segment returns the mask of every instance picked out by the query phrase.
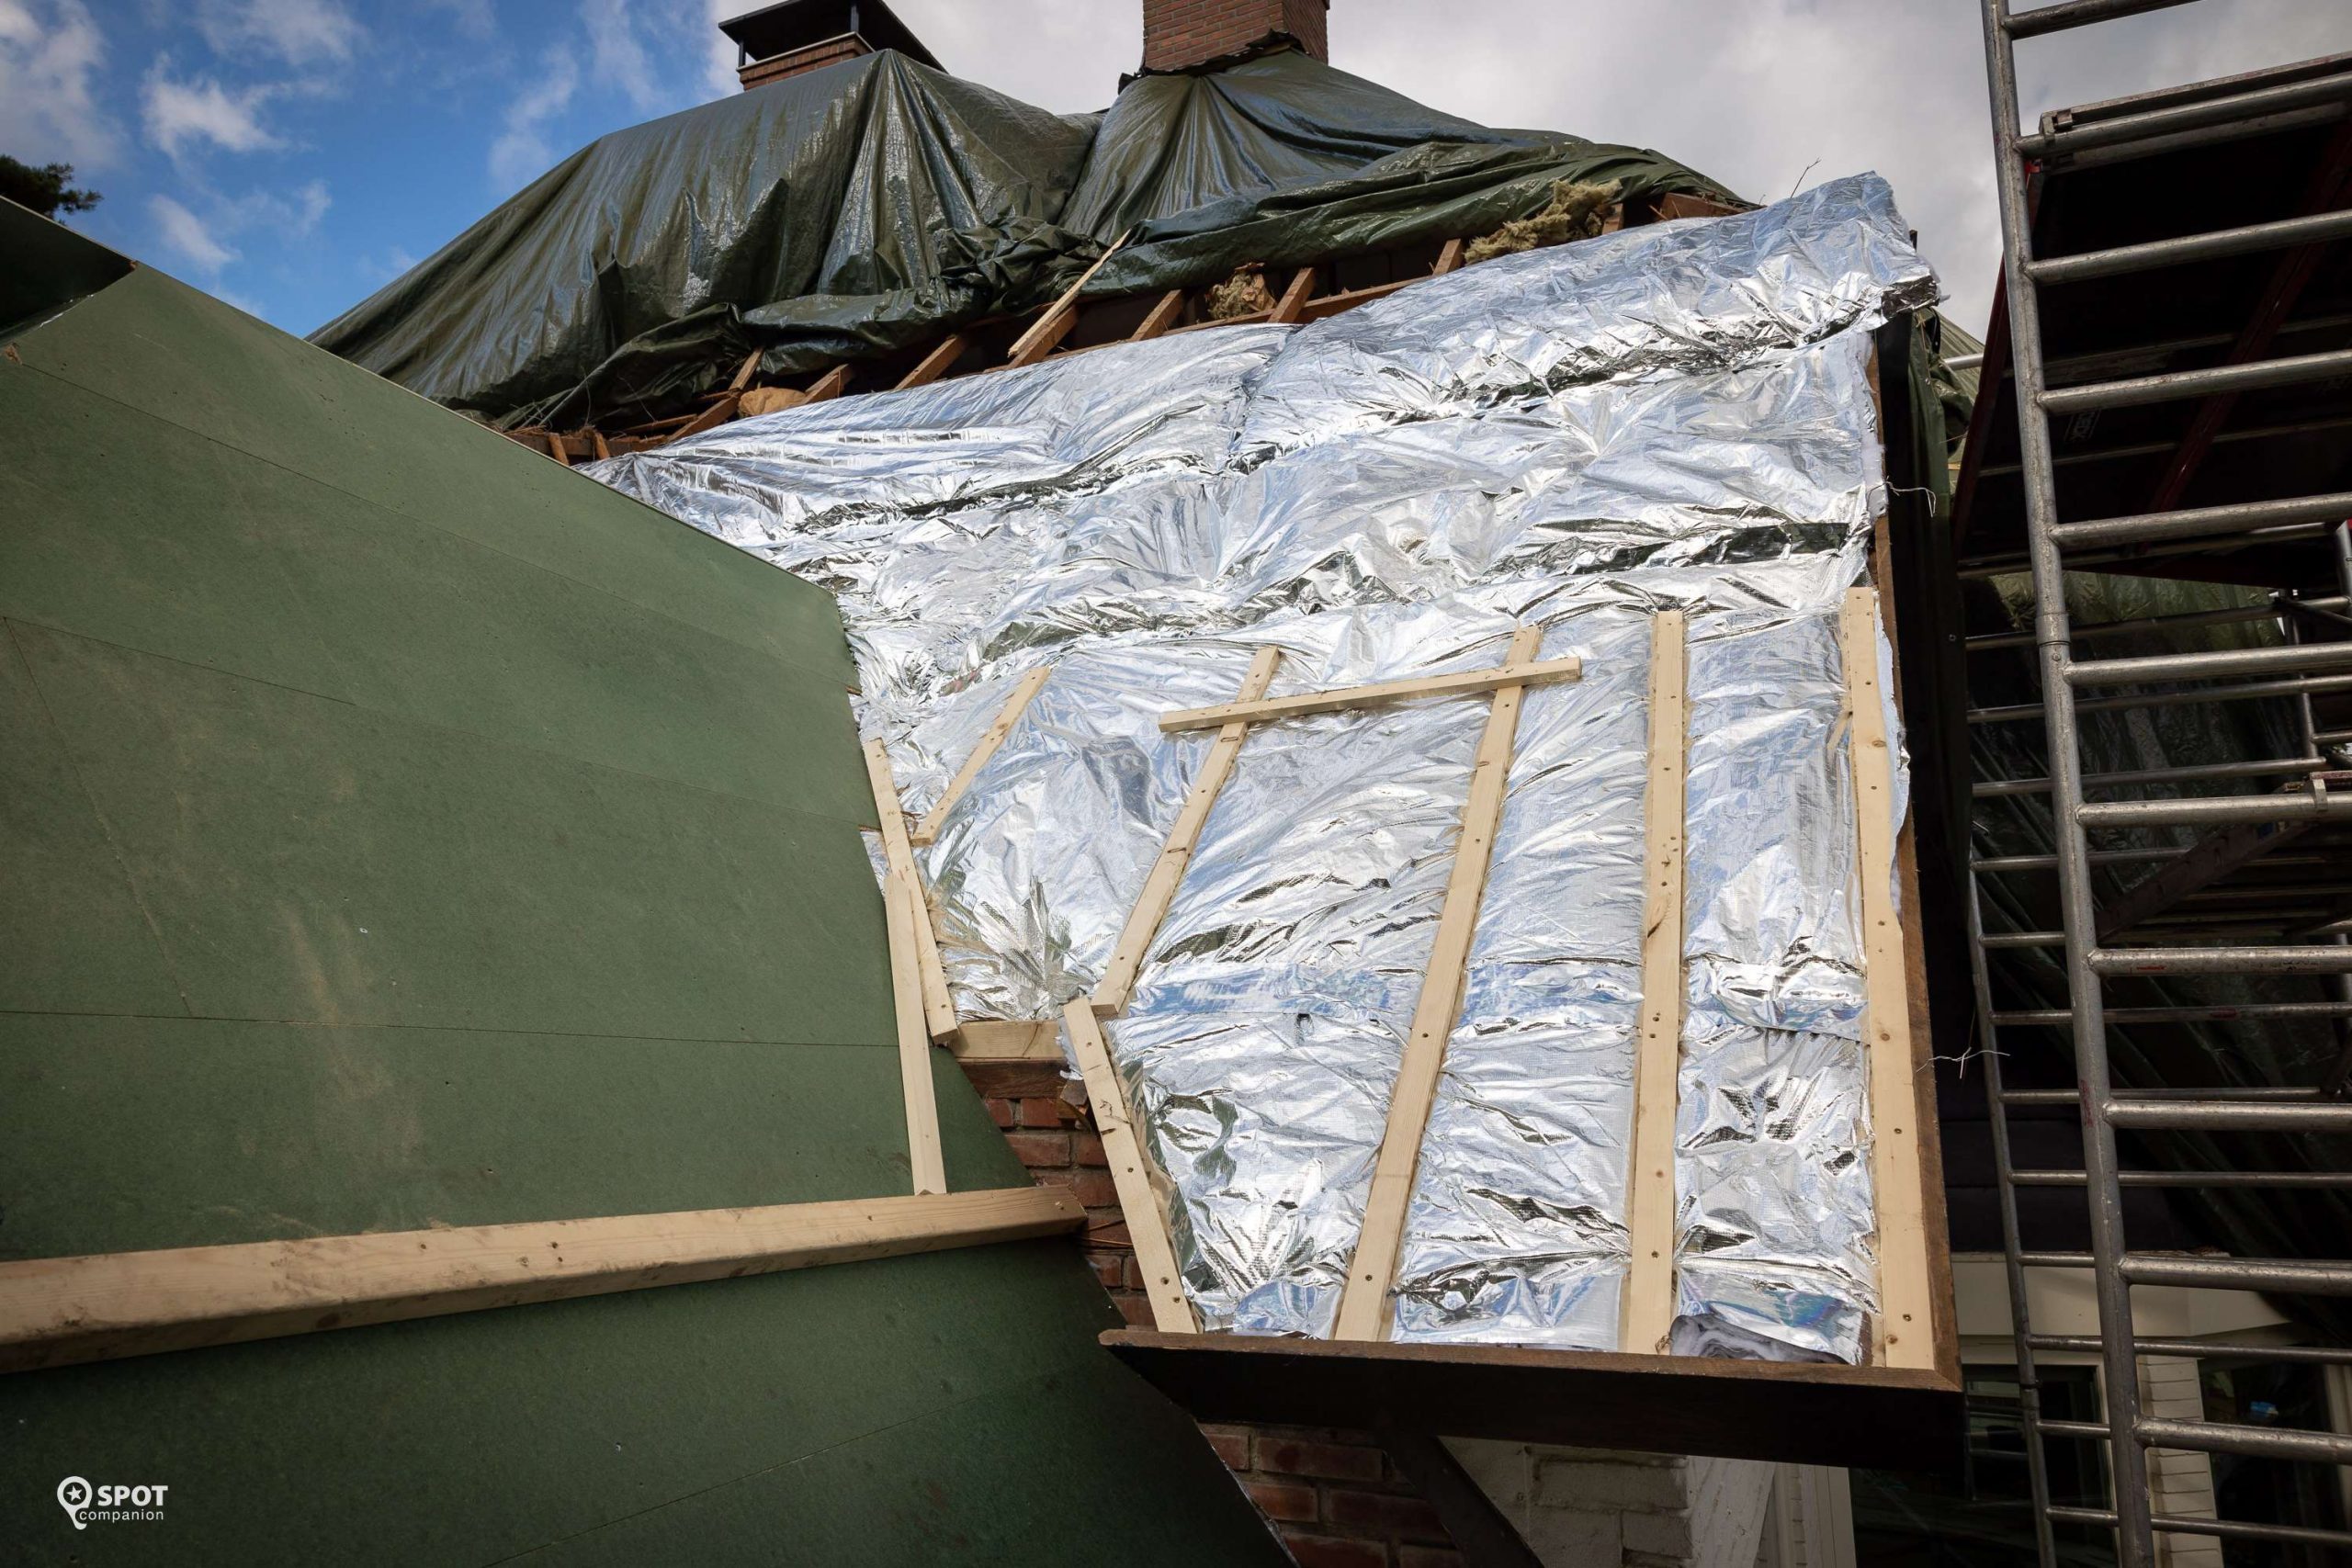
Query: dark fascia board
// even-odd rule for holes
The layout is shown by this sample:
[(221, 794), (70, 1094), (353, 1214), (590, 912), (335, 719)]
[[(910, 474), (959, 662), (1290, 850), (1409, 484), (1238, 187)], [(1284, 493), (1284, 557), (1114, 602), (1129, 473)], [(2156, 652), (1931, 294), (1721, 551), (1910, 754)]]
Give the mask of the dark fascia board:
[(719, 28), (754, 62), (788, 53), (848, 34), (861, 36), (875, 51), (892, 50), (935, 69), (945, 69), (936, 57), (883, 0), (783, 0), (777, 4), (719, 22)]
[(1935, 1371), (1456, 1345), (1348, 1342), (1131, 1329), (1103, 1333), (1101, 1342), (1199, 1421), (1266, 1423), (1417, 1431), (1574, 1446), (1958, 1474), (1966, 1430), (1957, 1365)]

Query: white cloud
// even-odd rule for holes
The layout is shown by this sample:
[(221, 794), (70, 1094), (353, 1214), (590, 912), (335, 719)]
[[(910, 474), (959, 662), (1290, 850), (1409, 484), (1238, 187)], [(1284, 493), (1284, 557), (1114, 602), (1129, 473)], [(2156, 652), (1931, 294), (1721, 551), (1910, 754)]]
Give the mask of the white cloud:
[(243, 255), (232, 242), (246, 235), (260, 235), (280, 245), (313, 235), (332, 204), (325, 182), (314, 179), (288, 192), (256, 189), (234, 198), (194, 191), (195, 208), (171, 196), (151, 196), (148, 208), (162, 243), (174, 254), (212, 276)]
[(208, 224), (190, 209), (171, 197), (157, 194), (149, 197), (149, 209), (163, 243), (173, 253), (206, 273), (216, 273), (238, 257), (238, 253), (218, 240)]
[(547, 123), (568, 106), (578, 85), (578, 67), (571, 51), (560, 46), (549, 50), (543, 57), (538, 75), (507, 107), (501, 134), (492, 141), (488, 158), (491, 179), (502, 193), (516, 190), (545, 171), (555, 158), (547, 136)]
[(192, 142), (200, 149), (207, 142), (231, 152), (252, 152), (279, 148), (285, 143), (261, 122), (261, 108), (273, 93), (268, 86), (254, 86), (232, 92), (210, 77), (187, 81), (175, 80), (170, 57), (159, 57), (141, 85), (142, 110), (148, 141), (175, 159)]
[(644, 47), (637, 36), (627, 0), (587, 0), (582, 14), (591, 46), (591, 77), (597, 85), (620, 89), (638, 110), (648, 111), (670, 106), (669, 96), (662, 91)]
[(83, 0), (0, 0), (0, 145), (12, 154), (37, 164), (60, 159), (89, 167), (103, 167), (117, 154), (119, 138), (115, 128), (96, 104), (92, 88), (103, 56), (103, 40)]
[(197, 25), (216, 53), (224, 58), (236, 58), (257, 47), (298, 69), (347, 62), (365, 35), (362, 27), (337, 0), (204, 0), (196, 12)]
[(739, 47), (717, 29), (718, 22), (750, 8), (741, 0), (702, 0), (701, 14), (704, 45), (702, 84), (707, 97), (722, 96), (741, 90), (738, 71)]

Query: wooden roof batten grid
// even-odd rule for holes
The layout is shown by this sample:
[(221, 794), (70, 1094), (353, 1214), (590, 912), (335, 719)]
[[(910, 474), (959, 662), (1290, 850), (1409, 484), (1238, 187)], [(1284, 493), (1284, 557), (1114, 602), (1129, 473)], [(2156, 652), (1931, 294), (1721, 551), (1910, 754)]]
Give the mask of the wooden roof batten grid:
[[(1313, 322), (1375, 301), (1425, 278), (1447, 275), (1464, 266), (1467, 242), (1459, 237), (1444, 240), (1428, 271), (1369, 286), (1315, 294), (1318, 282), (1337, 282), (1340, 266), (1373, 253), (1351, 253), (1297, 265), (1272, 308), (1225, 318), (1200, 316), (1207, 286), (1174, 288), (1159, 293), (1135, 330), (1100, 341), (1065, 346), (1090, 311), (1125, 309), (1138, 297), (1132, 294), (1079, 298), (1097, 272), (1133, 238), (1132, 231), (1119, 238), (1053, 301), (1035, 311), (1001, 356), (990, 364), (964, 365), (992, 331), (1022, 318), (988, 318), (944, 331), (898, 380), (876, 380), (864, 390), (907, 389), (946, 379), (1023, 367), (1121, 341), (1133, 342), (1218, 327)], [(504, 434), (565, 464), (655, 449), (741, 418), (847, 394), (853, 363), (839, 362), (812, 376), (804, 388), (763, 385), (754, 378), (764, 351), (754, 349), (724, 389), (705, 395), (706, 405), (699, 412), (649, 421), (611, 434), (593, 426), (568, 433), (525, 425)], [(1739, 209), (1683, 193), (1665, 193), (1647, 205), (1620, 204), (1604, 230), (1674, 219), (1729, 215)]]

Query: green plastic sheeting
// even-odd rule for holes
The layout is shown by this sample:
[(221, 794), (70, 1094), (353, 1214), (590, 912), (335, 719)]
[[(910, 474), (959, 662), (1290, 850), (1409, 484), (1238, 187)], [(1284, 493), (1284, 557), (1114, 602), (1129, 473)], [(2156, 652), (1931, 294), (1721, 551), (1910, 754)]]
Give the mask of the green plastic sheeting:
[[(0, 1259), (906, 1193), (911, 1181), (880, 898), (860, 834), (873, 807), (844, 690), (854, 676), (835, 605), (821, 591), (164, 276), (0, 203), (5, 298), (82, 299), (9, 337), (0, 378)], [(1279, 1564), (1281, 1551), (1193, 1426), (1097, 1346), (1119, 1316), (1066, 1238), (493, 1311), (0, 1377), (0, 1556), (11, 1564), (984, 1563), (1094, 1564), (1102, 1544), (1069, 1511), (1117, 1521), (1122, 1562)], [(958, 1068), (931, 1053), (949, 1184), (959, 1191), (1028, 1181)], [(74, 1526), (53, 1497), (63, 1477), (169, 1487), (163, 1518)]]
[(1279, 265), (1486, 231), (1544, 206), (1556, 179), (1623, 180), (1628, 196), (1669, 189), (1726, 198), (1716, 184), (1657, 153), (1545, 132), (1494, 130), (1438, 112), (1293, 51), (1265, 55), (1212, 74), (1144, 76), (1099, 116), (1055, 116), (887, 51), (804, 74), (604, 138), (574, 154), (425, 262), (314, 334), (313, 342), (432, 398), (499, 424), (617, 425), (680, 409), (726, 381), (753, 347), (769, 377), (806, 372), (933, 338), (952, 325), (1046, 303), (1124, 234), (1133, 237), (1087, 288), (1090, 297), (1211, 283), (1250, 261)]

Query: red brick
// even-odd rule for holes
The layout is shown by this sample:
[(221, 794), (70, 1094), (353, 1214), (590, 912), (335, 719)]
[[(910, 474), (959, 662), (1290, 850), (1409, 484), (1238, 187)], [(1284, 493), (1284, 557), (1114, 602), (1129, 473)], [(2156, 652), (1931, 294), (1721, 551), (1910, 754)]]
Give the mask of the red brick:
[(990, 1098), (984, 1100), (984, 1104), (992, 1121), (999, 1128), (1008, 1128), (1014, 1125), (1014, 1110), (1012, 1102), (1006, 1100)]
[(1266, 1472), (1335, 1480), (1372, 1483), (1381, 1479), (1383, 1456), (1380, 1450), (1301, 1440), (1261, 1438), (1259, 1467)]
[(1069, 1162), (1069, 1142), (1068, 1134), (1059, 1133), (1010, 1132), (1004, 1134), (1007, 1143), (1025, 1166), (1033, 1168), (1067, 1167)]
[(1250, 1436), (1244, 1428), (1203, 1427), (1203, 1433), (1222, 1461), (1231, 1470), (1245, 1471), (1250, 1467)]
[(1387, 1555), (1384, 1547), (1373, 1542), (1332, 1539), (1284, 1532), (1283, 1540), (1299, 1568), (1387, 1568)]
[(1020, 1122), (1025, 1127), (1046, 1128), (1061, 1128), (1067, 1125), (1066, 1107), (1064, 1102), (1056, 1098), (1023, 1098), (1019, 1102)]
[(1125, 1258), (1121, 1283), (1127, 1289), (1140, 1291), (1145, 1289), (1143, 1271), (1139, 1261), (1131, 1254)]
[(1268, 1518), (1280, 1522), (1312, 1523), (1317, 1519), (1317, 1495), (1312, 1486), (1275, 1482), (1252, 1481), (1246, 1483), (1244, 1488), (1259, 1508)]
[[(1090, 1210), (1114, 1207), (1117, 1201), (1115, 1188), (1107, 1170), (1080, 1169), (1072, 1174), (1069, 1182), (1080, 1202)], [(1011, 1134), (1016, 1138), (1023, 1134)]]
[(1074, 1161), (1077, 1165), (1088, 1167), (1107, 1167), (1107, 1159), (1100, 1136), (1091, 1132), (1080, 1132), (1073, 1134), (1072, 1142)]
[(1425, 1546), (1407, 1545), (1400, 1548), (1397, 1568), (1468, 1568), (1467, 1560), (1458, 1552), (1451, 1550)]
[(1125, 1266), (1129, 1260), (1114, 1254), (1089, 1254), (1088, 1261), (1101, 1284), (1107, 1290), (1123, 1289)]
[(1149, 1327), (1153, 1325), (1153, 1316), (1148, 1300), (1141, 1294), (1121, 1293), (1114, 1294), (1113, 1301), (1129, 1327)]
[(1396, 1537), (1449, 1544), (1452, 1540), (1431, 1508), (1417, 1498), (1333, 1488), (1326, 1497), (1327, 1522)]

